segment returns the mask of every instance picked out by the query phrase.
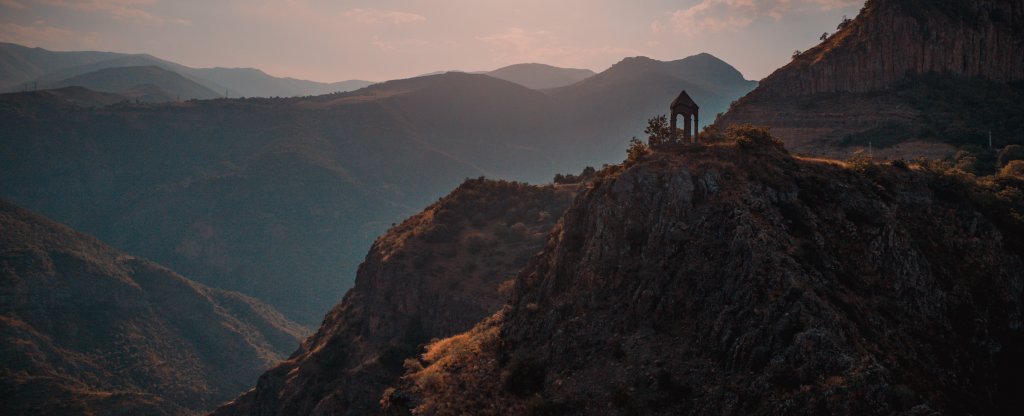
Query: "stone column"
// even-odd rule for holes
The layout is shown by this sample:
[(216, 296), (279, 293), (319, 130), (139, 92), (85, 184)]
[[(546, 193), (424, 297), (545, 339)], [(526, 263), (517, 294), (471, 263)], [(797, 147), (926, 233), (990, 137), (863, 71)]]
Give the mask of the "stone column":
[(671, 111), (670, 126), (670, 136), (672, 139), (672, 141), (676, 141), (677, 137), (676, 131), (677, 127), (677, 118), (678, 114), (673, 111), (672, 113)]
[(693, 138), (692, 142), (696, 142), (697, 134), (698, 134), (700, 129), (699, 124), (698, 112), (696, 109), (694, 112), (694, 131)]
[(684, 139), (692, 139), (691, 132), (691, 123), (690, 114), (684, 114)]

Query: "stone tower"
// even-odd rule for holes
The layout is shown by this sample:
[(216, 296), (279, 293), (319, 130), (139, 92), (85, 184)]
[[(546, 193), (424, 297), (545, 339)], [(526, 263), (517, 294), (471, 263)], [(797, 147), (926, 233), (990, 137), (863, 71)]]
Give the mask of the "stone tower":
[(670, 130), (674, 141), (679, 141), (676, 136), (677, 124), (677, 116), (681, 115), (684, 116), (684, 128), (683, 139), (692, 143), (698, 131), (699, 126), (698, 119), (698, 113), (699, 107), (689, 96), (684, 89), (679, 95), (670, 105)]

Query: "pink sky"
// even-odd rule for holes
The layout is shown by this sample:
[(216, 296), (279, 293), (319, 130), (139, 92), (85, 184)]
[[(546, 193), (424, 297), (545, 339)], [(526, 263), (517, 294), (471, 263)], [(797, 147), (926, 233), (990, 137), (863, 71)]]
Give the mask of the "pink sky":
[(864, 0), (675, 0), (620, 1), (604, 0), (528, 0), (506, 1), (474, 0), (383, 0), (371, 1), (281, 0), (0, 0), (0, 40), (55, 50), (100, 50), (131, 53), (147, 53), (193, 67), (257, 67), (273, 75), (324, 81), (363, 79), (377, 81), (406, 77), (439, 70), (488, 70), (515, 63), (535, 62), (600, 71), (627, 56), (643, 55), (662, 60), (677, 59), (706, 51), (736, 66), (749, 79), (760, 79), (788, 61), (793, 51), (815, 45), (822, 32), (833, 31), (843, 15), (854, 17)]

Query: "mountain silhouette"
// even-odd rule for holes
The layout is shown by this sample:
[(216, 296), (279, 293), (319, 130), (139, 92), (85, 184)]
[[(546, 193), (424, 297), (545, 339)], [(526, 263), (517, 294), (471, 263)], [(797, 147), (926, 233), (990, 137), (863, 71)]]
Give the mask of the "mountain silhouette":
[[(25, 93), (0, 95), (0, 159), (6, 170), (0, 181), (0, 195), (96, 236), (117, 248), (151, 258), (206, 285), (243, 292), (273, 305), (285, 315), (304, 324), (315, 324), (350, 286), (364, 249), (393, 222), (419, 211), (468, 177), (489, 176), (546, 184), (557, 173), (578, 172), (586, 166), (620, 161), (629, 137), (641, 133), (644, 118), (664, 112), (681, 87), (691, 88), (695, 99), (712, 97), (724, 103), (742, 94), (735, 89), (751, 83), (742, 79), (720, 91), (737, 91), (731, 96), (706, 87), (717, 74), (702, 74), (690, 84), (672, 76), (669, 64), (650, 61), (661, 76), (621, 65), (571, 86), (543, 92), (481, 74), (452, 73), (379, 83), (357, 91), (303, 98), (210, 100), (159, 105), (124, 103), (100, 109), (76, 108), (64, 101), (35, 99)], [(644, 108), (625, 114), (614, 102), (628, 99)]]
[(145, 54), (125, 54), (109, 52), (59, 52), (0, 42), (0, 90), (5, 92), (18, 91), (52, 85), (73, 77), (105, 69), (123, 67), (154, 66), (177, 73), (221, 95), (257, 97), (281, 96), (286, 97), (324, 94), (358, 89), (371, 83), (367, 81), (350, 80), (332, 83), (325, 83), (288, 78), (273, 77), (253, 68), (192, 68)]
[(220, 97), (217, 93), (174, 72), (155, 66), (140, 66), (138, 67), (119, 67), (107, 68), (75, 76), (47, 86), (54, 88), (59, 88), (71, 86), (78, 86), (101, 92), (118, 93), (132, 98), (147, 97), (142, 101), (157, 102), (194, 99), (208, 99)]
[(564, 86), (576, 83), (596, 74), (588, 69), (562, 68), (536, 63), (525, 63), (507, 66), (485, 73), (490, 76), (519, 84), (532, 89), (546, 89)]

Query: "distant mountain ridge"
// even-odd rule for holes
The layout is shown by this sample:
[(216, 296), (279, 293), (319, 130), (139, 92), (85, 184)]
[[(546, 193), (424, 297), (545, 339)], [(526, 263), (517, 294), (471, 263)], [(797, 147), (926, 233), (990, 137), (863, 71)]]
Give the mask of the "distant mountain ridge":
[(595, 75), (595, 72), (588, 69), (562, 68), (544, 64), (534, 63), (526, 63), (507, 66), (484, 73), (487, 75), (522, 85), (532, 89), (546, 89), (570, 85)]
[[(147, 96), (152, 97), (164, 92), (170, 100), (205, 99), (218, 98), (218, 94), (207, 88), (174, 72), (155, 66), (141, 66), (139, 67), (117, 67), (107, 68), (84, 74), (75, 76), (47, 86), (51, 88), (78, 86), (101, 92), (116, 93), (131, 97)], [(168, 100), (155, 97), (144, 101), (153, 102), (159, 102)]]
[(0, 42), (0, 92), (20, 91), (57, 83), (76, 76), (109, 68), (147, 66), (156, 66), (179, 74), (221, 95), (259, 97), (279, 96), (283, 97), (317, 95), (354, 90), (373, 83), (368, 81), (354, 80), (326, 83), (288, 78), (273, 77), (257, 69), (247, 68), (192, 68), (145, 54), (127, 54), (108, 52), (59, 52)]
[(736, 75), (733, 84), (707, 88), (720, 73), (689, 71), (690, 81), (675, 76), (671, 65), (699, 68), (715, 58), (697, 56), (675, 64), (637, 58), (646, 65), (621, 65), (579, 83), (553, 90), (536, 90), (486, 75), (455, 72), (380, 83), (357, 91), (300, 98), (207, 100), (156, 105), (127, 103), (105, 108), (76, 108), (55, 92), (0, 94), (0, 164), (6, 167), (0, 178), (0, 195), (90, 233), (119, 248), (148, 257), (204, 284), (243, 292), (271, 304), (287, 316), (305, 324), (316, 324), (350, 285), (367, 246), (390, 225), (434, 201), (465, 178), (484, 175), (547, 184), (556, 173), (578, 172), (585, 167), (621, 161), (630, 136), (642, 134), (646, 118), (666, 112), (669, 102), (685, 87), (708, 113), (724, 107), (753, 84)]
[(243, 391), (259, 373), (291, 352), (306, 329), (285, 319), (278, 312), (248, 296), (199, 285), (157, 264), (114, 250), (93, 238), (0, 200), (0, 393), (0, 414), (129, 414), (184, 415), (206, 410)]

